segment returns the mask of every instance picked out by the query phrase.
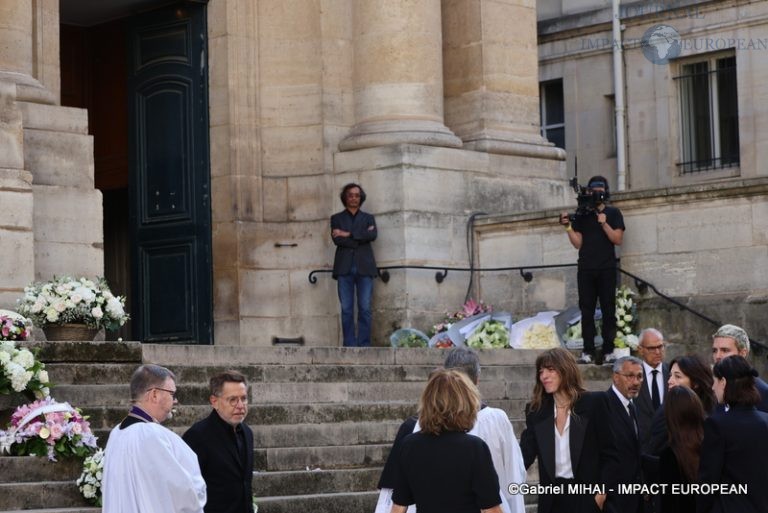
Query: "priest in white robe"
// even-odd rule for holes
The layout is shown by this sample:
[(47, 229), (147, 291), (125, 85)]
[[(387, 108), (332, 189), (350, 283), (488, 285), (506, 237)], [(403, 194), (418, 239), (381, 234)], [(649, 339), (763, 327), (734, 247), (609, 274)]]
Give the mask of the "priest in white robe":
[(206, 500), (206, 486), (200, 471), (197, 456), (178, 435), (159, 424), (171, 417), (176, 398), (175, 377), (171, 371), (157, 365), (147, 364), (139, 367), (133, 374), (130, 386), (133, 405), (126, 418), (112, 430), (105, 450), (104, 471), (102, 483), (103, 497), (102, 513), (202, 513)]

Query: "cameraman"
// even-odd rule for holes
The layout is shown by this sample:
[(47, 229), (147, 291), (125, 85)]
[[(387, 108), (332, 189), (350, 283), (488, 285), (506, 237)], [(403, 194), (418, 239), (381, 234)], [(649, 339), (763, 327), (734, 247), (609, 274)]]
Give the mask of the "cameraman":
[[(621, 245), (625, 228), (623, 217), (619, 209), (606, 205), (609, 195), (609, 186), (606, 178), (602, 176), (593, 176), (589, 181), (586, 188), (586, 194), (592, 196), (591, 206), (586, 209), (579, 208), (576, 215), (571, 216), (566, 212), (561, 213), (559, 221), (565, 228), (571, 244), (579, 251), (577, 279), (583, 338), (583, 351), (578, 363), (611, 363), (614, 359), (613, 352), (616, 333), (615, 302), (615, 292), (617, 281), (617, 263), (614, 246)], [(596, 355), (594, 341), (596, 333), (594, 316), (598, 297), (602, 313), (602, 332), (603, 338), (602, 355)]]

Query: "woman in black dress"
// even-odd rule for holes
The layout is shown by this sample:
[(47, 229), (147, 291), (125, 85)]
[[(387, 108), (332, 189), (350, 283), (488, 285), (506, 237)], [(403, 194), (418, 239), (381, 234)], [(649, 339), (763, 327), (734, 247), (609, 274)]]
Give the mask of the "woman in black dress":
[(761, 397), (755, 385), (755, 379), (758, 374), (742, 356), (735, 355), (724, 358), (715, 364), (713, 370), (715, 378), (713, 388), (718, 400), (725, 408), (717, 410), (705, 420), (698, 478), (700, 484), (722, 484), (746, 487), (746, 493), (741, 493), (741, 488), (730, 488), (727, 493), (705, 493), (697, 496), (697, 513), (764, 513), (768, 511), (768, 474), (765, 467), (768, 455), (768, 413), (758, 411), (755, 406), (760, 402)]
[[(562, 347), (543, 352), (536, 360), (536, 380), (531, 403), (526, 408), (526, 428), (521, 436), (521, 447), (526, 468), (530, 466), (537, 457), (541, 485), (563, 485), (567, 493), (569, 485), (604, 485), (606, 489), (611, 488), (619, 462), (610, 427), (607, 420), (608, 412), (605, 394), (600, 392), (586, 392), (575, 357)], [(580, 494), (538, 493), (538, 513), (556, 513), (563, 512), (592, 513), (602, 510), (606, 497), (602, 492), (586, 486)]]
[(433, 372), (420, 399), (418, 415), (421, 431), (406, 436), (400, 447), (394, 479), (393, 505), (390, 513), (406, 513), (408, 504), (416, 504), (418, 513), (501, 513), (498, 479), (488, 447), (482, 439), (466, 433), (474, 426), (480, 406), (480, 394), (476, 387), (462, 371), (440, 369)]
[[(665, 415), (669, 444), (661, 453), (659, 465), (659, 482), (670, 485), (675, 484), (687, 485), (696, 482), (700, 458), (700, 450), (703, 437), (704, 409), (698, 395), (690, 388), (682, 385), (671, 387), (665, 397), (663, 410)], [(696, 498), (694, 494), (673, 493), (669, 485), (666, 491), (661, 497), (661, 513), (696, 513)]]

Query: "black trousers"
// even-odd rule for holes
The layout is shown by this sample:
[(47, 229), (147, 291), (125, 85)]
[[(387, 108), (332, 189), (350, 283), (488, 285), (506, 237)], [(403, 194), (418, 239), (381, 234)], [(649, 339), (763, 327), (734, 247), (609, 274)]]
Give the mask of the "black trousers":
[(594, 354), (595, 349), (594, 340), (596, 333), (594, 318), (597, 302), (599, 298), (602, 315), (602, 335), (603, 341), (602, 354), (605, 355), (613, 352), (616, 333), (615, 300), (615, 292), (617, 280), (617, 272), (615, 268), (595, 270), (577, 270), (577, 280), (582, 327), (582, 335), (584, 343), (584, 352)]

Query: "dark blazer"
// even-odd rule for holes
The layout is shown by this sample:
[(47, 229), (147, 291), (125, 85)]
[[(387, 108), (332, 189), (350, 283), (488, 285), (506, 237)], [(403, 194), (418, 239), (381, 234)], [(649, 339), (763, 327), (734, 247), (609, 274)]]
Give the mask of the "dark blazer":
[[(576, 402), (571, 413), (569, 436), (571, 457), (574, 479), (577, 483), (594, 484), (605, 484), (609, 488), (617, 482), (614, 477), (618, 463), (618, 457), (612, 433), (605, 420), (607, 413), (607, 403), (605, 394), (601, 392), (585, 392)], [(546, 394), (539, 409), (535, 411), (530, 410), (530, 404), (526, 408), (526, 427), (521, 436), (520, 444), (526, 468), (530, 466), (537, 457), (540, 483), (546, 485), (555, 483), (555, 437), (554, 400), (551, 394)], [(573, 511), (584, 512), (599, 511), (591, 494), (573, 498)], [(554, 513), (553, 508), (555, 496), (551, 494), (538, 494), (538, 513)]]
[[(651, 432), (652, 421), (656, 412), (653, 407), (651, 395), (649, 391), (649, 384), (644, 380), (641, 387), (639, 396), (634, 401), (637, 408), (637, 414), (641, 437), (641, 446), (644, 452), (649, 452), (648, 448)], [(663, 389), (666, 390), (670, 371), (667, 363), (662, 363), (662, 375), (658, 377), (663, 380), (661, 384)], [(644, 378), (645, 378), (645, 367), (643, 367)]]
[(334, 279), (341, 275), (345, 275), (350, 273), (353, 261), (356, 264), (357, 274), (365, 276), (377, 276), (378, 272), (372, 248), (370, 243), (377, 238), (377, 230), (374, 216), (360, 210), (353, 216), (347, 209), (333, 215), (330, 222), (331, 231), (337, 228), (351, 233), (350, 237), (332, 237), (336, 250), (332, 275)]
[(237, 451), (234, 429), (222, 419), (214, 409), (208, 417), (196, 423), (184, 433), (183, 439), (197, 455), (203, 477), (207, 486), (207, 501), (204, 509), (205, 513), (253, 513), (252, 496), (253, 462), (253, 432), (245, 423), (241, 423), (246, 445), (246, 463), (244, 467)]
[(756, 406), (758, 410), (768, 413), (768, 384), (759, 377), (755, 379), (755, 384), (761, 397), (760, 403)]
[(717, 411), (705, 420), (699, 472), (699, 483), (747, 484), (747, 494), (700, 494), (697, 498), (697, 513), (764, 513), (768, 511), (768, 474), (765, 467), (768, 457), (768, 414), (752, 408), (736, 406), (725, 412)]
[[(607, 422), (613, 435), (620, 464), (614, 477), (616, 482), (624, 484), (642, 483), (640, 442), (631, 419), (621, 401), (611, 387), (606, 392), (608, 413)], [(609, 493), (604, 511), (619, 513), (638, 513), (642, 504), (642, 497), (638, 495)]]

